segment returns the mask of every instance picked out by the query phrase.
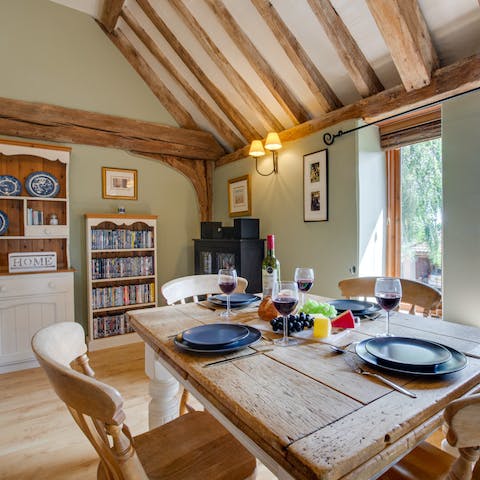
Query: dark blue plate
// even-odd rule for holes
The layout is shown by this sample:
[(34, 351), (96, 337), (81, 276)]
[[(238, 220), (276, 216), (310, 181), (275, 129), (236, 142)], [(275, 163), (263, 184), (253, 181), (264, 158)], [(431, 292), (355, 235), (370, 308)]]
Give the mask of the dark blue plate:
[[(260, 300), (260, 297), (252, 294), (240, 293), (235, 293), (230, 296), (230, 301), (231, 305), (244, 305), (255, 302)], [(208, 300), (216, 305), (226, 306), (227, 302), (227, 296), (222, 294), (213, 295), (208, 298)]]
[(258, 329), (249, 326), (245, 326), (248, 330), (248, 335), (240, 340), (221, 346), (206, 346), (192, 345), (185, 341), (181, 333), (174, 338), (174, 344), (179, 348), (183, 350), (198, 353), (223, 353), (230, 352), (244, 348), (245, 348), (259, 341), (261, 337), (261, 333)]
[(450, 347), (442, 345), (452, 354), (450, 360), (433, 366), (423, 366), (404, 364), (400, 366), (391, 364), (370, 354), (365, 347), (365, 344), (371, 339), (366, 339), (357, 344), (355, 348), (357, 355), (368, 364), (386, 370), (398, 373), (421, 375), (441, 375), (456, 372), (466, 367), (467, 363), (466, 357), (460, 352)]
[(0, 235), (2, 235), (7, 231), (9, 223), (8, 217), (6, 213), (0, 210)]
[(245, 338), (249, 333), (248, 329), (244, 326), (239, 324), (215, 323), (195, 327), (182, 332), (183, 339), (191, 345), (203, 347), (204, 346), (222, 346)]
[(334, 306), (339, 314), (349, 310), (351, 311), (353, 315), (358, 316), (371, 315), (382, 309), (377, 303), (365, 301), (346, 299), (339, 299), (327, 302), (331, 305)]
[(9, 175), (0, 175), (0, 196), (16, 196), (20, 195), (22, 188), (21, 182), (16, 177)]
[(55, 176), (47, 172), (41, 171), (31, 173), (26, 179), (25, 182), (25, 188), (30, 195), (36, 197), (41, 197), (45, 198), (54, 197), (58, 194), (60, 189), (60, 185), (58, 181)]

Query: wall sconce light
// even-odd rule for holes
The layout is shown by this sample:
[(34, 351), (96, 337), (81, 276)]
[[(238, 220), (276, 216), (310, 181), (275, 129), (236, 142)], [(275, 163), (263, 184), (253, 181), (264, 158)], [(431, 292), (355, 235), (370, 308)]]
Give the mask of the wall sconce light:
[[(278, 133), (274, 132), (269, 132), (266, 138), (265, 142), (265, 146), (263, 146), (261, 140), (253, 140), (250, 147), (249, 155), (255, 158), (255, 166), (257, 173), (263, 176), (268, 176), (273, 173), (278, 174), (278, 154), (277, 150), (281, 149), (282, 145)], [(262, 173), (258, 170), (258, 157), (264, 156), (266, 154), (265, 149), (271, 151), (272, 155), (273, 167), (272, 171), (266, 174)]]

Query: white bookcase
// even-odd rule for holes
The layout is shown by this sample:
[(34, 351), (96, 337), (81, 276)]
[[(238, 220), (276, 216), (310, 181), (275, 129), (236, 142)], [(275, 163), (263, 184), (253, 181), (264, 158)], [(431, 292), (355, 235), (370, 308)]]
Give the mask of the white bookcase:
[(153, 307), (157, 306), (156, 255), (156, 216), (148, 215), (106, 214), (86, 213), (87, 276), (88, 308), (88, 346), (90, 351), (140, 341), (138, 335), (128, 326), (128, 311)]

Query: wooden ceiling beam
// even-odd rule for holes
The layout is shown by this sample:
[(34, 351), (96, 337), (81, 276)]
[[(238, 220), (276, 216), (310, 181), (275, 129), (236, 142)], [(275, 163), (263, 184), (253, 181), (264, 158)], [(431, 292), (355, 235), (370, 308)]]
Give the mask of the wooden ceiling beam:
[(209, 5), (228, 34), (242, 52), (254, 70), (264, 83), (274, 97), (295, 124), (301, 123), (311, 118), (309, 113), (288, 87), (274, 71), (233, 17), (223, 3), (219, 0), (206, 0), (207, 4)]
[(299, 42), (280, 16), (272, 3), (268, 0), (251, 0), (255, 7), (277, 39), (292, 63), (295, 67), (322, 108), (323, 112), (328, 112), (341, 107), (342, 103), (335, 94)]
[[(279, 133), (280, 139), (284, 142), (293, 141), (335, 125), (343, 121), (358, 118), (362, 118), (368, 123), (376, 122), (393, 115), (408, 111), (408, 110), (444, 100), (454, 95), (460, 94), (480, 88), (480, 53), (438, 70), (433, 74), (431, 82), (428, 86), (407, 92), (403, 86), (398, 86), (382, 92), (309, 121)], [(217, 160), (216, 166), (224, 165), (248, 156), (249, 147), (247, 146), (237, 151), (226, 155)]]
[(124, 4), (125, 0), (105, 0), (104, 4), (100, 18), (100, 23), (103, 25), (107, 32), (111, 33), (114, 29)]
[(218, 134), (226, 143), (235, 149), (237, 149), (246, 144), (233, 130), (201, 97), (181, 74), (178, 70), (139, 23), (126, 6), (121, 13), (122, 18), (132, 30), (139, 39), (149, 50), (156, 59), (172, 76), (183, 88), (187, 94), (205, 117), (213, 126)]
[(178, 101), (175, 97), (147, 63), (141, 55), (135, 48), (121, 30), (117, 28), (114, 32), (110, 33), (104, 29), (105, 33), (120, 51), (145, 82), (156, 97), (182, 128), (186, 128), (196, 130), (200, 130), (200, 128), (191, 115)]
[(215, 44), (184, 3), (180, 0), (170, 0), (171, 5), (187, 25), (204, 49), (247, 104), (262, 116), (265, 122), (268, 126), (268, 130), (280, 131), (284, 128), (277, 118), (273, 115), (254, 91), (227, 59), (222, 52)]
[(368, 7), (390, 51), (392, 58), (402, 80), (404, 87), (408, 91), (420, 88), (430, 83), (432, 72), (439, 67), (439, 61), (426, 24), (416, 0), (391, 0), (387, 3), (383, 0), (367, 0)]
[(336, 50), (338, 55), (348, 72), (357, 90), (362, 97), (368, 97), (385, 89), (349, 31), (329, 0), (308, 0), (309, 5), (324, 29), (330, 41)]
[(191, 130), (121, 117), (51, 105), (4, 98), (0, 98), (0, 134), (51, 141), (90, 145), (146, 153), (170, 155), (185, 158), (208, 160), (216, 160), (225, 152), (210, 133), (197, 130)]
[(240, 133), (246, 138), (248, 142), (260, 137), (261, 135), (247, 120), (230, 102), (227, 98), (215, 85), (203, 71), (194, 59), (178, 40), (175, 35), (157, 13), (148, 0), (137, 0), (137, 2), (149, 19), (167, 41), (183, 62), (195, 76)]

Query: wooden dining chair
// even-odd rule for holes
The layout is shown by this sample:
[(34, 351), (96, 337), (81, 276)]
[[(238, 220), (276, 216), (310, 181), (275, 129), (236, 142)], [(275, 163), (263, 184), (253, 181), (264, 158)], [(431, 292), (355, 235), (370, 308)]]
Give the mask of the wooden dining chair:
[[(161, 426), (133, 438), (125, 422), (126, 417), (123, 408), (123, 399), (117, 390), (95, 378), (93, 370), (89, 365), (83, 328), (76, 322), (64, 322), (51, 325), (38, 331), (32, 339), (33, 352), (46, 373), (56, 393), (65, 404), (80, 428), (90, 441), (100, 457), (97, 478), (103, 480), (144, 480), (148, 479), (211, 480), (254, 479), (256, 469), (256, 460), (228, 431), (207, 412), (197, 412), (189, 413)], [(75, 362), (80, 370), (71, 368)]]
[[(431, 315), (432, 310), (438, 307), (442, 298), (441, 293), (436, 289), (423, 283), (417, 281), (401, 278), (402, 292), (402, 298), (400, 302), (410, 304), (409, 314), (415, 314), (416, 307), (421, 307), (423, 310), (423, 316), (427, 317)], [(359, 277), (341, 280), (338, 285), (342, 295), (347, 298), (357, 297), (360, 298), (374, 297), (376, 277)]]
[(480, 393), (451, 402), (445, 410), (444, 415), (446, 426), (446, 440), (453, 447), (458, 448), (459, 454), (457, 458), (426, 442), (423, 442), (381, 476), (379, 480), (465, 480), (480, 480), (480, 465), (478, 461), (480, 454)]
[[(207, 296), (217, 293), (221, 293), (218, 283), (218, 276), (215, 274), (205, 274), (203, 275), (195, 275), (176, 278), (162, 285), (161, 290), (162, 294), (168, 305), (181, 304), (185, 304), (189, 300), (194, 302), (198, 302), (200, 296)], [(180, 400), (180, 414), (184, 414), (188, 411), (194, 411), (193, 407), (188, 402), (189, 393), (184, 388)], [(237, 286), (234, 293), (244, 293), (248, 285), (248, 280), (242, 277), (237, 277)]]

